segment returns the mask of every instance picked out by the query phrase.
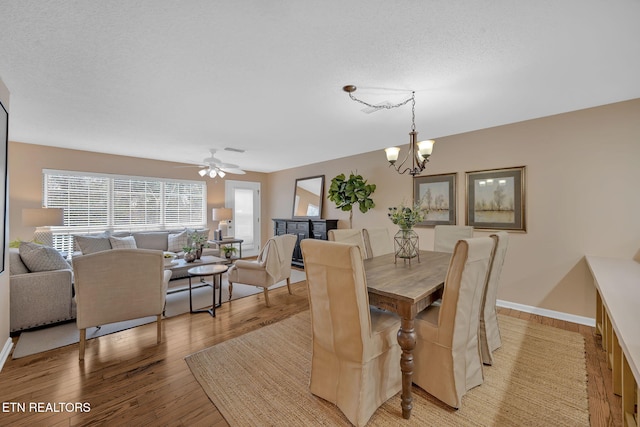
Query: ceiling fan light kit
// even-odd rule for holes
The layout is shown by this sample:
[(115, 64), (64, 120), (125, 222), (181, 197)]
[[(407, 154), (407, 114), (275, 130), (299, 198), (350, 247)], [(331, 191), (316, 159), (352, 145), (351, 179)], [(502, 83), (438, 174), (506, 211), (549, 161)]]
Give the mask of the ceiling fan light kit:
[[(400, 174), (408, 173), (412, 176), (418, 175), (424, 170), (433, 150), (434, 140), (427, 140), (418, 142), (417, 137), (418, 133), (415, 129), (415, 91), (411, 91), (411, 97), (397, 104), (385, 103), (376, 105), (368, 103), (355, 97), (353, 94), (357, 88), (355, 85), (344, 85), (343, 90), (348, 93), (351, 99), (366, 106), (368, 110), (376, 111), (382, 109), (388, 109), (397, 108), (411, 102), (412, 106), (412, 122), (409, 145), (409, 151), (401, 162), (396, 165), (400, 152), (400, 147), (390, 147), (385, 149), (386, 156), (390, 167), (392, 167)], [(404, 166), (411, 156), (411, 165)]]

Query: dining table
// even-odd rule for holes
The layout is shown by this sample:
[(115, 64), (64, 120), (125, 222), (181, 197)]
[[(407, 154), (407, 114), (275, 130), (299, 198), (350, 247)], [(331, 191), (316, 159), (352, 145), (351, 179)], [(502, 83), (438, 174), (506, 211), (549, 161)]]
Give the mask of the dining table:
[(400, 367), (402, 374), (402, 391), (401, 398), (402, 416), (406, 419), (410, 418), (412, 407), (412, 380), (414, 365), (413, 353), (416, 343), (416, 333), (414, 327), (414, 320), (416, 315), (441, 297), (452, 253), (419, 250), (419, 262), (413, 258), (410, 263), (406, 260), (396, 258), (394, 253), (387, 254), (364, 260), (364, 265), (370, 305), (399, 314), (401, 325), (396, 338), (402, 351), (400, 363)]

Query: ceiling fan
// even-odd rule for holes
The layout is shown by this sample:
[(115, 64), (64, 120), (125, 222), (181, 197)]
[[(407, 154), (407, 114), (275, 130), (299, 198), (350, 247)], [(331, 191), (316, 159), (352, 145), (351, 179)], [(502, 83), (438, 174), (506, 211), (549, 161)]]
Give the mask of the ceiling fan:
[[(210, 149), (210, 157), (205, 158), (199, 166), (196, 166), (201, 168), (198, 172), (201, 177), (208, 176), (212, 178), (219, 176), (223, 178), (227, 173), (232, 174), (245, 174), (245, 171), (239, 168), (239, 166), (235, 164), (226, 163), (215, 157), (216, 149)], [(231, 148), (225, 148), (226, 151), (245, 152), (242, 150)]]

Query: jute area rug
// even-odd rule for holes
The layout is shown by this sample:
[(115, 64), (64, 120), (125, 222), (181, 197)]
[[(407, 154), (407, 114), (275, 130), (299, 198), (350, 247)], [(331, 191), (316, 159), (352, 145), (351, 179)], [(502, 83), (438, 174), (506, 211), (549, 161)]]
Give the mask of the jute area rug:
[[(499, 319), (503, 345), (495, 354), (495, 365), (484, 368), (485, 382), (463, 396), (462, 407), (456, 411), (443, 404), (416, 386), (413, 387), (414, 404), (410, 421), (401, 419), (400, 392), (380, 407), (368, 422), (372, 426), (589, 426), (584, 340), (580, 334), (500, 315)], [(351, 425), (336, 406), (312, 395), (308, 389), (310, 370), (311, 346), (309, 311), (219, 344), (187, 357), (186, 362), (208, 396), (231, 426), (254, 426)]]
[[(12, 354), (12, 358), (15, 359), (69, 345), (79, 342), (79, 332), (74, 320), (66, 323), (21, 333), (17, 344)], [(166, 300), (165, 317), (172, 317), (189, 312), (188, 278), (179, 280), (170, 282), (170, 288)], [(87, 339), (91, 339), (121, 331), (156, 321), (156, 317), (152, 316), (133, 320), (104, 325), (100, 328), (87, 328)], [(194, 309), (212, 306), (212, 287), (206, 286), (193, 289), (192, 296)], [(263, 293), (263, 289), (258, 287), (239, 284), (234, 284), (232, 300)], [(227, 274), (222, 275), (222, 303), (227, 302), (229, 298)], [(291, 273), (291, 283), (296, 283), (306, 279), (305, 272), (293, 269)], [(285, 280), (269, 289), (273, 289), (287, 285)], [(198, 285), (198, 278), (193, 278), (192, 282), (194, 286)]]

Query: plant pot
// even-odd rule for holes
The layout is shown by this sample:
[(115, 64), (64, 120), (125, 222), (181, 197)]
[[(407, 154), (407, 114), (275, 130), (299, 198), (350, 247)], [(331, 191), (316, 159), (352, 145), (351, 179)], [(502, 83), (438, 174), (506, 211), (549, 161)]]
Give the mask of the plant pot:
[(185, 262), (190, 263), (194, 262), (196, 259), (196, 254), (192, 252), (188, 252), (190, 253), (185, 253), (183, 259), (184, 257)]

